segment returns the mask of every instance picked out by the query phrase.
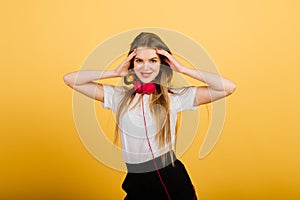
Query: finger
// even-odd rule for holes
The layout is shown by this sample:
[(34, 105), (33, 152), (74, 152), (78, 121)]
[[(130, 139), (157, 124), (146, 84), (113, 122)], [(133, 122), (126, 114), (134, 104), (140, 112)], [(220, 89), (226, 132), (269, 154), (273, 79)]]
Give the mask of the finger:
[(158, 48), (155, 49), (157, 53), (163, 55), (163, 53), (161, 49), (156, 49)]
[(138, 49), (134, 49), (131, 53), (131, 54), (135, 54), (137, 50)]
[(125, 60), (125, 62), (129, 62), (135, 55), (136, 57), (136, 48), (134, 51), (129, 54), (129, 55)]
[(137, 50), (138, 49), (134, 49), (131, 54), (136, 54)]
[(156, 48), (155, 50), (157, 51), (155, 52), (162, 55), (163, 53), (161, 50)]
[(168, 58), (164, 58), (164, 61), (168, 64), (170, 65), (170, 60)]
[(156, 49), (156, 52), (167, 57), (170, 55), (168, 52), (162, 49)]

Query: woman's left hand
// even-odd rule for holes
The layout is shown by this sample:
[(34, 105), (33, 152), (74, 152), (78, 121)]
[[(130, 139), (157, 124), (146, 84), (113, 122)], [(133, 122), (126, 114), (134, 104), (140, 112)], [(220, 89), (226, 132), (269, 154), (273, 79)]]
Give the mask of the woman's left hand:
[(184, 67), (184, 66), (179, 63), (170, 53), (162, 49), (156, 49), (157, 54), (163, 55), (165, 58), (164, 62), (168, 63), (172, 70), (174, 70), (176, 72), (181, 72)]

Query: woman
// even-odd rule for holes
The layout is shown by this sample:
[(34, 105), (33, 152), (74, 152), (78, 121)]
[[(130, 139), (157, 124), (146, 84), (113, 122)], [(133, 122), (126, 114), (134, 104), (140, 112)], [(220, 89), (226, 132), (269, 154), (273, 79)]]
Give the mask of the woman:
[[(211, 102), (230, 95), (236, 88), (235, 84), (229, 80), (214, 74), (185, 67), (176, 60), (167, 46), (156, 34), (143, 32), (132, 41), (127, 58), (114, 70), (109, 71), (83, 70), (69, 73), (64, 76), (65, 83), (72, 88), (86, 95), (103, 103), (103, 107), (108, 108), (116, 113), (116, 121), (115, 142), (121, 136), (123, 155), (128, 171), (122, 187), (127, 193), (125, 199), (177, 199), (188, 200), (197, 199), (195, 191), (185, 167), (176, 157), (174, 151), (177, 113), (186, 110), (197, 109), (197, 106)], [(188, 76), (207, 84), (207, 86), (176, 88), (170, 88), (173, 71)], [(117, 77), (124, 77), (124, 83), (130, 87), (113, 86), (93, 82), (97, 80)]]

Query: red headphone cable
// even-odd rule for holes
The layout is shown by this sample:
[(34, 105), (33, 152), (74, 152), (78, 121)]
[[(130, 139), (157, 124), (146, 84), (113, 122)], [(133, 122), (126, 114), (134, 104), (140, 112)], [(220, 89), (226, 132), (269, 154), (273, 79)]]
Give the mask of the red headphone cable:
[(147, 140), (152, 156), (155, 168), (161, 183), (162, 184), (167, 195), (169, 200), (171, 200), (171, 197), (165, 184), (163, 181), (159, 171), (157, 165), (154, 155), (150, 142), (148, 135), (148, 132), (146, 120), (144, 110), (144, 102), (143, 100), (144, 96), (142, 93), (142, 112), (144, 121), (144, 125), (146, 134)]

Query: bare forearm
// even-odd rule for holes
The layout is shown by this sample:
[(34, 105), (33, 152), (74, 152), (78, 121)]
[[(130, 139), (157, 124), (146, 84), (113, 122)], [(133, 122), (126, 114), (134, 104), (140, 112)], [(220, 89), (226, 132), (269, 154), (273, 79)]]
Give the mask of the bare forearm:
[(185, 68), (182, 68), (180, 72), (184, 74), (202, 82), (206, 84), (211, 88), (217, 91), (225, 91), (229, 93), (231, 93), (235, 90), (236, 86), (232, 81), (216, 74), (199, 70), (196, 70), (184, 67)]
[(64, 76), (64, 80), (66, 84), (71, 85), (81, 85), (89, 83), (94, 81), (108, 78), (112, 78), (117, 77), (117, 75), (115, 71), (110, 71), (92, 70), (81, 70), (79, 71), (71, 72), (65, 75)]

